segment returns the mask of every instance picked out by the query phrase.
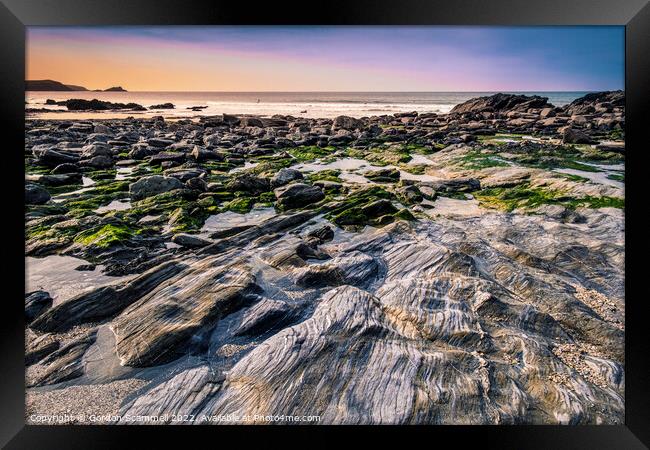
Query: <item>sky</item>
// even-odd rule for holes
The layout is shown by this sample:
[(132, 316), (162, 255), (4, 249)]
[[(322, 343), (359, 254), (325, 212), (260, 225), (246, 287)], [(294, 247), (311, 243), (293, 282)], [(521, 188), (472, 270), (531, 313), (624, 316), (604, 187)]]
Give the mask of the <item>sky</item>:
[(26, 79), (49, 79), (94, 89), (121, 86), (130, 91), (332, 91), (596, 91), (624, 89), (624, 28), (613, 26), (552, 27), (360, 26), (164, 26), (152, 27), (117, 26), (113, 27), (30, 27), (27, 32)]

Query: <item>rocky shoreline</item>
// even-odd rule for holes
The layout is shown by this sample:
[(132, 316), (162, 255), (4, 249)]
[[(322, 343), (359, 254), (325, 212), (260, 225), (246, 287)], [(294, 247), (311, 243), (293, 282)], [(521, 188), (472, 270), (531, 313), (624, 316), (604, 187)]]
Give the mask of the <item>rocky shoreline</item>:
[[(70, 401), (70, 410), (98, 410), (73, 400), (83, 389), (116, 416), (191, 415), (201, 424), (218, 415), (319, 415), (322, 423), (619, 424), (624, 422), (624, 93), (619, 91), (591, 94), (558, 108), (542, 97), (501, 94), (473, 99), (457, 106), (447, 115), (409, 113), (358, 119), (344, 116), (328, 119), (219, 115), (167, 121), (162, 117), (92, 121), (28, 119), (26, 129), (26, 257), (43, 265), (80, 264), (64, 276), (116, 278), (65, 298), (48, 287), (47, 269), (37, 290), (26, 294), (28, 415), (47, 414), (48, 405)], [(106, 398), (111, 382), (120, 388), (119, 400)]]

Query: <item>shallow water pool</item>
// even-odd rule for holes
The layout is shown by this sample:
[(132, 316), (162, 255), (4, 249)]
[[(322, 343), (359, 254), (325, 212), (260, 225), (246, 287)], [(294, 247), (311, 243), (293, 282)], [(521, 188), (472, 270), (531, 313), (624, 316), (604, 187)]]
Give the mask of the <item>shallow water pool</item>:
[(95, 211), (98, 213), (102, 213), (112, 211), (117, 211), (130, 209), (132, 205), (129, 200), (113, 200), (107, 205), (99, 207)]
[(277, 214), (273, 207), (254, 207), (249, 213), (242, 214), (229, 211), (213, 215), (207, 218), (201, 230), (201, 233), (212, 232), (221, 230), (237, 226), (252, 225), (257, 225), (262, 222), (273, 217)]
[(25, 264), (26, 269), (25, 292), (44, 290), (54, 299), (54, 305), (80, 294), (94, 289), (100, 286), (119, 283), (133, 277), (134, 275), (115, 277), (102, 274), (100, 265), (91, 271), (79, 271), (74, 268), (89, 263), (82, 259), (69, 256), (51, 255), (43, 258), (25, 257)]

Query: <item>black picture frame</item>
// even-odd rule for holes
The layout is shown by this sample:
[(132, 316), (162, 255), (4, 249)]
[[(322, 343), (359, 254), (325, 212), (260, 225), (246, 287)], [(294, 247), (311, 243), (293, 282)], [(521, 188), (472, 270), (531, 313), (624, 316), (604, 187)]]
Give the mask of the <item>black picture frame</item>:
[[(18, 192), (23, 192), (22, 152), (17, 151), (24, 143), (25, 27), (39, 25), (142, 25), (257, 24), (454, 25), (624, 25), (626, 31), (626, 282), (626, 418), (623, 426), (508, 426), (386, 427), (360, 428), (381, 440), (386, 433), (403, 432), (411, 439), (425, 437), (433, 445), (443, 445), (446, 439), (456, 447), (468, 444), (507, 449), (537, 448), (550, 449), (641, 449), (650, 444), (650, 404), (648, 396), (649, 365), (646, 317), (643, 313), (646, 298), (643, 280), (646, 264), (638, 263), (645, 254), (642, 215), (646, 210), (643, 203), (643, 153), (648, 151), (642, 140), (647, 131), (650, 85), (650, 5), (647, 0), (490, 0), (402, 1), (374, 0), (312, 2), (296, 1), (255, 3), (226, 1), (130, 0), (2, 0), (0, 15), (2, 39), (2, 81), (0, 106), (6, 131), (3, 138), (5, 196), (7, 203), (4, 221), (10, 224), (3, 239), (3, 257), (4, 293), (1, 360), (2, 418), (0, 422), (0, 444), (9, 448), (98, 448), (133, 447), (133, 434), (143, 434), (170, 442), (179, 438), (178, 433), (211, 434), (210, 442), (225, 444), (232, 433), (278, 434), (296, 430), (290, 427), (185, 427), (26, 426), (24, 400), (24, 339), (23, 308), (19, 299), (24, 296), (24, 239), (19, 238), (24, 231), (24, 204)], [(332, 431), (332, 427), (308, 427), (303, 446)], [(185, 436), (179, 445), (201, 445), (190, 443)], [(343, 427), (343, 431), (358, 431), (359, 427)]]

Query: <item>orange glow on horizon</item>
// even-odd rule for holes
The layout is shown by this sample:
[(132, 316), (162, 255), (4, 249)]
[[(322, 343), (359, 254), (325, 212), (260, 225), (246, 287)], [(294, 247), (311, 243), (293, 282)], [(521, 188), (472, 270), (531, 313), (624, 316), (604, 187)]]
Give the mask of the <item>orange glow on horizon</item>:
[[(26, 60), (26, 79), (32, 80), (49, 79), (68, 84), (83, 86), (90, 90), (120, 86), (129, 91), (293, 91), (387, 90), (386, 85), (400, 83), (399, 76), (376, 68), (370, 78), (367, 70), (333, 64), (325, 68), (305, 61), (274, 55), (246, 54), (204, 51), (194, 48), (120, 46), (100, 45), (91, 46), (79, 45), (71, 46), (53, 45), (46, 41), (29, 42)], [(341, 90), (342, 80), (349, 88)]]
[(579, 91), (617, 89), (623, 86), (623, 29), (608, 27), (521, 28), (473, 27), (189, 27), (29, 27), (27, 34), (26, 78), (30, 80), (47, 79), (85, 87), (91, 90), (120, 86), (129, 91), (467, 91)]

